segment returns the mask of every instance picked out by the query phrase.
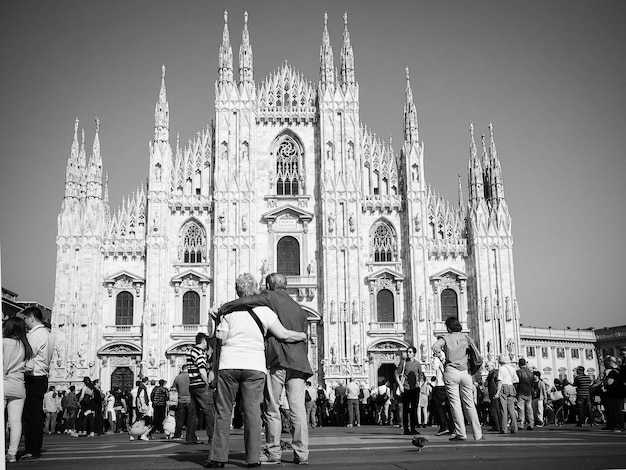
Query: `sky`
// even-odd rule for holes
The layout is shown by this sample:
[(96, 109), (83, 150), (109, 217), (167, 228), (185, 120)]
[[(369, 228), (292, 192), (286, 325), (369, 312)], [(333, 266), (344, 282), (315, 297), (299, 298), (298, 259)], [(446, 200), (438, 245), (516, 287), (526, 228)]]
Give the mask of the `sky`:
[(103, 166), (108, 175), (110, 200), (113, 210), (146, 179), (155, 105), (160, 87), (161, 65), (165, 63), (172, 146), (177, 132), (184, 143), (213, 119), (214, 90), (225, 8), (229, 10), (229, 29), (236, 63), (246, 9), (257, 85), (286, 59), (314, 83), (319, 79), (319, 55), (325, 10), (337, 67), (342, 40), (343, 14), (346, 10), (360, 92), (360, 120), (385, 140), (391, 134), (397, 152), (402, 140), (405, 70), (408, 66), (419, 119), (420, 139), (424, 140), (426, 180), (452, 202), (456, 203), (458, 173), (467, 199), (467, 167), (469, 155), (469, 122), (473, 120), (478, 137), (493, 125), (513, 227), (516, 287), (522, 325), (559, 328), (605, 327), (625, 324), (622, 291), (626, 277), (626, 162), (623, 137), (626, 133), (626, 27), (626, 1), (492, 0), (222, 1), (101, 0), (59, 1), (7, 0), (0, 3), (0, 129), (0, 240), (3, 286), (19, 294), (18, 300), (35, 300), (52, 308), (54, 296), (57, 220), (63, 198), (66, 166), (76, 117), (84, 128), (89, 155), (95, 130), (94, 116), (99, 116)]

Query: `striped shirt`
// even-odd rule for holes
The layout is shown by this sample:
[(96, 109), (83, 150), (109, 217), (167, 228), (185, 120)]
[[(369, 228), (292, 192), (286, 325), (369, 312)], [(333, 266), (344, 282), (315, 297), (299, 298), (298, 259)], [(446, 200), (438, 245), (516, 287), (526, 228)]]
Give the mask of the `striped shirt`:
[(590, 398), (590, 391), (591, 379), (588, 375), (584, 374), (578, 374), (574, 379), (574, 385), (576, 388), (577, 396), (581, 398)]
[(189, 380), (189, 388), (192, 389), (201, 388), (207, 385), (200, 374), (200, 370), (204, 369), (208, 376), (206, 351), (196, 345), (192, 347), (187, 356), (187, 360)]

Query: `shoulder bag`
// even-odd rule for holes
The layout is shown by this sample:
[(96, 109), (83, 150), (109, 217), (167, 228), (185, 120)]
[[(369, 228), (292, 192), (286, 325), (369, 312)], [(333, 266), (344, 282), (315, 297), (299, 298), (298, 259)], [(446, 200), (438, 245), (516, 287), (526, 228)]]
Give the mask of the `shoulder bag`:
[(483, 364), (483, 359), (477, 347), (472, 339), (467, 335), (468, 345), (467, 351), (468, 361), (468, 368), (470, 375), (474, 375), (482, 368)]

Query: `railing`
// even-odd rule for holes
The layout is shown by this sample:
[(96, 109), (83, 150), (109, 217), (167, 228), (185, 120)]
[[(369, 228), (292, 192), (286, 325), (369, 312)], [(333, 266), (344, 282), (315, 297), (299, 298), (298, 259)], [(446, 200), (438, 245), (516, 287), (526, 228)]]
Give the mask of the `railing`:
[(106, 325), (104, 329), (103, 335), (105, 339), (124, 339), (141, 338), (142, 334), (141, 325)]
[(404, 333), (405, 331), (404, 324), (401, 322), (370, 322), (369, 325), (369, 332), (372, 333), (393, 333), (391, 334)]
[(186, 324), (184, 325), (173, 325), (171, 335), (172, 339), (177, 339), (190, 338), (194, 337), (197, 333), (201, 331), (201, 328), (206, 328), (201, 325), (197, 324)]

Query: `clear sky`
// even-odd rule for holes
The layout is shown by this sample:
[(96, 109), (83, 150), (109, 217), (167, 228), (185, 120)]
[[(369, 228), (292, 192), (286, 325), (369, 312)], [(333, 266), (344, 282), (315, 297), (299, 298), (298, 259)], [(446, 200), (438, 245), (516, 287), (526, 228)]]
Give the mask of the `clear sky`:
[(100, 136), (104, 169), (109, 175), (110, 202), (113, 209), (146, 179), (154, 110), (160, 84), (161, 64), (166, 64), (172, 145), (177, 132), (184, 143), (213, 118), (214, 89), (223, 25), (223, 9), (228, 9), (233, 53), (237, 58), (245, 9), (249, 12), (249, 26), (257, 85), (286, 59), (309, 79), (317, 82), (324, 11), (328, 11), (329, 31), (337, 65), (342, 40), (343, 12), (347, 11), (360, 94), (361, 120), (385, 140), (391, 132), (396, 152), (401, 146), (406, 66), (410, 68), (412, 87), (419, 115), (420, 137), (425, 143), (425, 178), (451, 202), (457, 202), (457, 173), (461, 173), (466, 198), (469, 145), (468, 121), (473, 121), (478, 135), (488, 132), (489, 121), (493, 122), (508, 202), (513, 221), (515, 274), (521, 317), (524, 325), (583, 328), (626, 324), (622, 294), (626, 272), (626, 164), (624, 140), (626, 133), (626, 1), (506, 0), (211, 1), (105, 0), (55, 1), (7, 0), (0, 3), (0, 123), (1, 127), (0, 220), (3, 286), (19, 294), (19, 300), (35, 300), (53, 307), (57, 221), (63, 197), (66, 165), (76, 116), (85, 129), (89, 154), (97, 115), (101, 121)]

